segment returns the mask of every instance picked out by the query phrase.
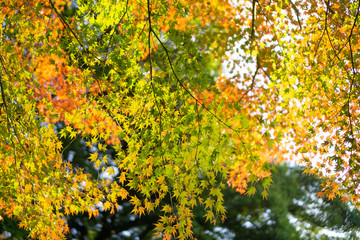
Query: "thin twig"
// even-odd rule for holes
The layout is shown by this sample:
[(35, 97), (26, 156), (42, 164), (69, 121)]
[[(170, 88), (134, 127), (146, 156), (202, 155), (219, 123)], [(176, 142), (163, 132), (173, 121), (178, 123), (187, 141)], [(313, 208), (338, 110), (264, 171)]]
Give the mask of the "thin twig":
[(258, 72), (258, 71), (261, 67), (259, 63), (259, 59), (257, 55), (256, 60), (256, 70), (252, 78), (252, 82), (250, 88), (248, 88), (248, 90), (243, 94), (239, 100), (240, 103), (246, 95), (251, 91), (252, 91), (255, 84), (255, 78)]
[(255, 25), (256, 9), (256, 0), (253, 0), (252, 3), (252, 20), (251, 31), (251, 35), (250, 40), (251, 38), (251, 45), (250, 43), (251, 47), (254, 39), (255, 29)]
[(293, 8), (297, 17), (298, 22), (300, 30), (301, 31), (302, 31), (302, 27), (300, 19), (300, 13), (298, 9), (294, 3), (290, 0), (291, 7)]
[(160, 125), (159, 127), (160, 149), (162, 149), (162, 136), (161, 138), (162, 130), (162, 115), (160, 107), (158, 102), (156, 98), (155, 85), (154, 87), (153, 76), (152, 68), (151, 51), (151, 38), (152, 28), (151, 21), (151, 17), (150, 0), (147, 0), (148, 14), (148, 21), (149, 25), (148, 40), (149, 56), (150, 72), (150, 82), (156, 105), (159, 113), (159, 117)]

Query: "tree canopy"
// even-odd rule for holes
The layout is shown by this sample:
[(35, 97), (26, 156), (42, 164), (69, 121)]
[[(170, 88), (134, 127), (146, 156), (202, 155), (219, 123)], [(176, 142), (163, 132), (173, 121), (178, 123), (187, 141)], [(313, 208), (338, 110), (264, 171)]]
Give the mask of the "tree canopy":
[[(160, 213), (156, 225), (156, 236), (166, 239), (187, 239), (193, 236), (194, 207), (203, 207), (205, 220), (215, 223), (226, 218), (223, 190), (228, 184), (242, 194), (254, 195), (257, 183), (263, 185), (261, 195), (266, 199), (271, 182), (271, 164), (287, 160), (297, 161), (307, 166), (306, 172), (317, 175), (325, 180), (319, 195), (331, 199), (338, 197), (359, 206), (359, 105), (359, 19), (360, 1), (249, 1), (127, 0), (71, 1), (61, 0), (35, 1), (12, 0), (1, 2), (0, 51), (0, 86), (1, 94), (0, 117), (0, 217), (15, 218), (31, 237), (42, 239), (63, 239), (69, 230), (64, 216), (86, 212), (90, 217), (99, 215), (99, 211), (119, 211), (119, 201), (126, 199), (132, 204), (132, 213), (140, 216), (154, 212)], [(66, 153), (68, 145), (81, 140), (90, 151), (87, 159), (97, 171), (80, 167)], [(228, 66), (223, 74), (226, 61)]]

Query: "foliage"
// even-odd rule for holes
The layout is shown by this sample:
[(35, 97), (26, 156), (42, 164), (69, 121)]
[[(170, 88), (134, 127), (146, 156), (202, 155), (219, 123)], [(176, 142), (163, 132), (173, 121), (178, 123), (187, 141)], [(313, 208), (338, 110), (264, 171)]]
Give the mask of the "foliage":
[[(360, 212), (349, 205), (344, 203), (338, 198), (331, 200), (317, 198), (316, 196), (321, 184), (320, 179), (302, 173), (302, 169), (298, 167), (289, 167), (284, 164), (276, 166), (277, 171), (273, 175), (274, 182), (270, 188), (268, 200), (261, 197), (261, 189), (253, 196), (239, 195), (234, 189), (228, 188), (224, 190), (224, 205), (228, 212), (226, 222), (215, 225), (205, 222), (202, 217), (204, 210), (199, 207), (194, 209), (193, 233), (198, 240), (221, 239), (351, 239), (355, 239), (359, 231)], [(131, 214), (131, 206), (128, 202), (120, 201), (120, 210), (113, 214), (108, 211), (99, 212), (99, 216), (89, 219), (87, 215), (66, 216), (70, 231), (67, 235), (67, 239), (152, 239), (153, 225), (157, 220), (156, 213), (140, 217)], [(26, 239), (26, 231), (19, 231), (15, 221), (7, 219), (0, 223), (0, 232), (6, 231), (18, 239)], [(328, 232), (320, 232), (324, 229), (343, 234), (343, 237), (330, 237)], [(68, 147), (76, 152), (74, 158), (83, 151), (76, 144)]]
[[(312, 175), (302, 174), (303, 169), (299, 167), (289, 167), (284, 164), (280, 164), (276, 167), (277, 172), (272, 174), (274, 182), (270, 188), (268, 199), (262, 199), (261, 194), (258, 192), (252, 197), (237, 195), (232, 191), (228, 191), (224, 194), (225, 204), (229, 213), (225, 222), (220, 226), (226, 228), (235, 235), (233, 239), (357, 239), (356, 235), (359, 230), (358, 226), (360, 218), (360, 212), (348, 203), (343, 203), (339, 197), (332, 200), (316, 197), (323, 180)], [(344, 237), (331, 237), (328, 231), (337, 233), (341, 233)]]
[[(160, 212), (156, 227), (156, 235), (165, 239), (177, 238), (184, 239), (191, 238), (195, 206), (202, 206), (205, 210), (204, 218), (211, 223), (225, 219), (224, 197), (222, 191), (227, 181), (241, 193), (255, 194), (255, 183), (260, 181), (263, 187), (262, 196), (266, 199), (271, 181), (269, 162), (283, 161), (291, 148), (308, 167), (308, 172), (316, 174), (327, 180), (320, 194), (332, 199), (339, 196), (358, 205), (358, 93), (359, 35), (358, 27), (360, 2), (342, 1), (336, 3), (312, 1), (241, 1), (237, 3), (222, 0), (208, 1), (164, 1), (160, 0), (134, 1), (87, 1), (43, 0), (33, 1), (14, 0), (1, 3), (0, 87), (1, 91), (0, 132), (0, 216), (17, 219), (33, 238), (46, 239), (62, 239), (69, 230), (65, 220), (65, 215), (87, 213), (89, 217), (98, 215), (101, 210), (114, 212), (120, 208), (119, 200), (128, 199), (133, 208), (132, 213), (140, 216), (154, 212)], [(65, 141), (83, 141), (92, 151), (88, 158), (99, 173), (94, 173), (77, 167), (62, 157), (68, 146), (61, 143)], [(229, 78), (221, 74), (222, 61), (237, 50), (240, 60), (233, 63), (255, 64), (255, 72), (242, 73), (234, 67)]]

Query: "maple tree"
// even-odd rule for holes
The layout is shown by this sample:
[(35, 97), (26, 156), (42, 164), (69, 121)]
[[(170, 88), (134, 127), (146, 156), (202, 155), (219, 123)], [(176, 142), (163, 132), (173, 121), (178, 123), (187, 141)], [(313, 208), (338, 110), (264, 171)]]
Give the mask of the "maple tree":
[[(32, 238), (47, 239), (62, 239), (68, 230), (64, 216), (85, 212), (96, 217), (101, 209), (116, 212), (119, 199), (128, 199), (133, 206), (133, 212), (140, 216), (159, 209), (162, 213), (156, 225), (158, 236), (167, 239), (174, 237), (185, 239), (192, 237), (193, 206), (203, 206), (206, 211), (204, 218), (214, 224), (218, 218), (225, 220), (222, 190), (227, 182), (241, 193), (254, 194), (256, 183), (260, 181), (264, 189), (262, 196), (267, 197), (267, 191), (272, 181), (270, 163), (290, 158), (297, 159), (308, 166), (307, 171), (320, 176), (327, 180), (320, 195), (331, 199), (337, 196), (358, 206), (358, 133), (359, 32), (358, 27), (360, 2), (346, 1), (337, 2), (299, 1), (176, 1), (149, 0), (145, 1), (87, 1), (43, 0), (33, 1), (14, 0), (1, 3), (0, 86), (1, 90), (0, 135), (0, 216), (14, 217), (20, 221), (20, 226), (28, 230)], [(61, 156), (67, 147), (62, 144), (63, 139), (82, 139), (93, 151), (88, 158), (103, 176), (95, 178), (84, 169), (76, 168)], [(222, 63), (230, 55), (234, 60), (227, 75), (221, 75)], [(255, 71), (238, 70), (253, 64)], [(107, 154), (110, 150), (116, 152), (114, 158)]]

